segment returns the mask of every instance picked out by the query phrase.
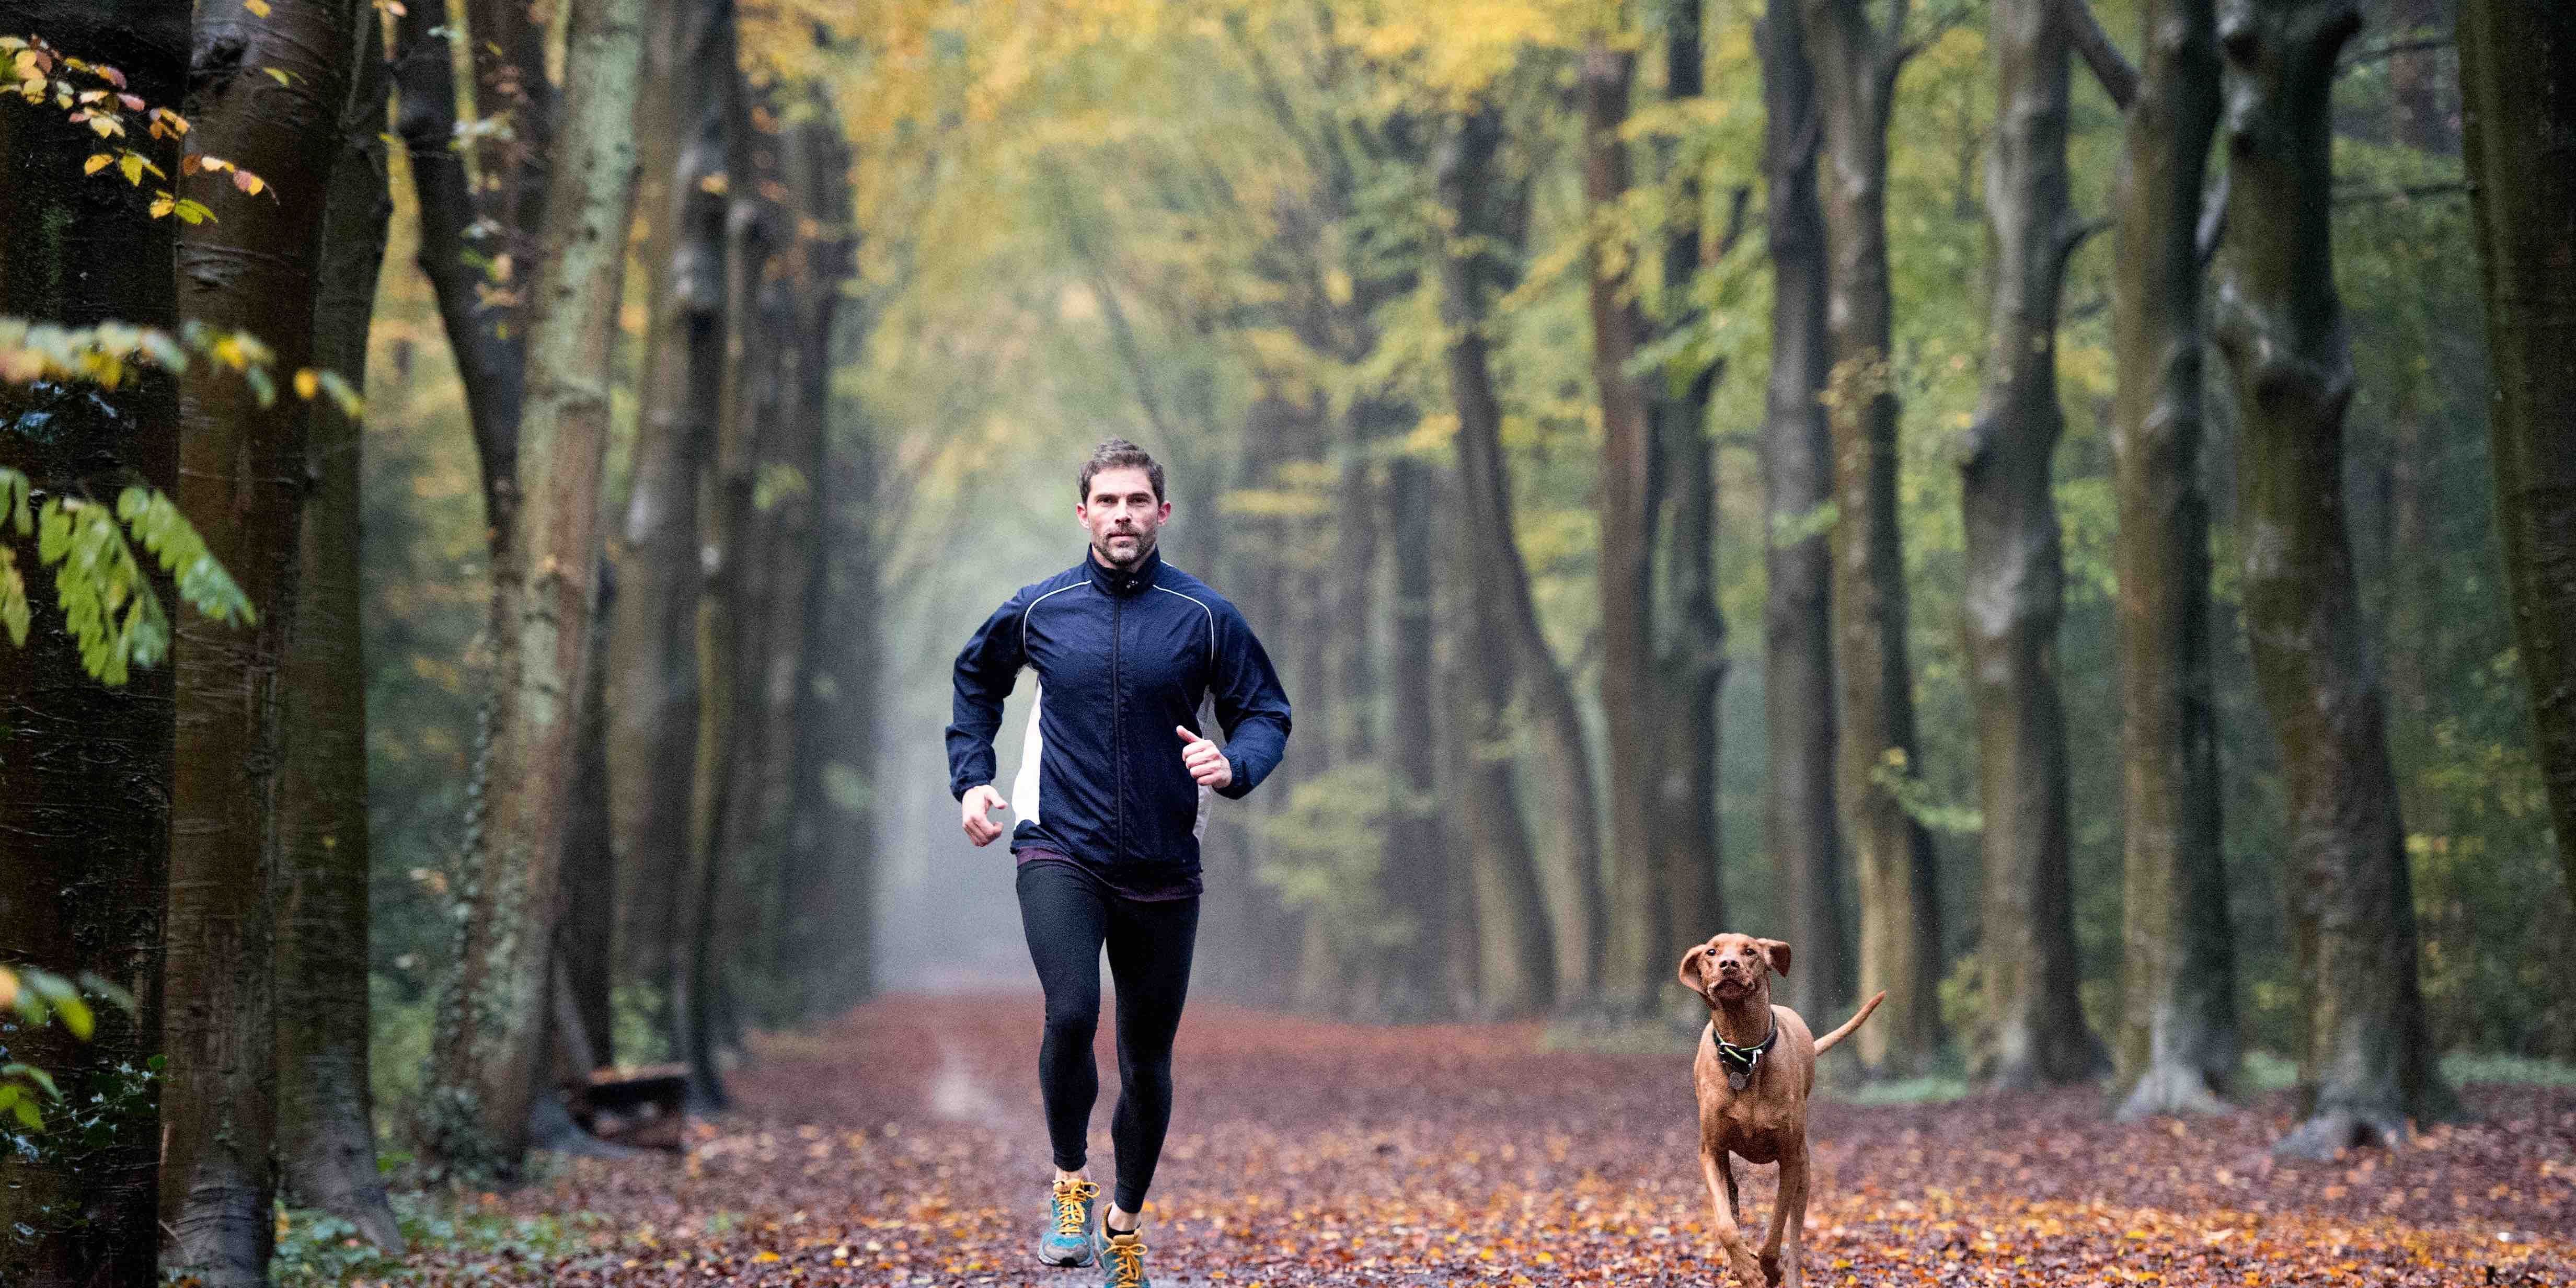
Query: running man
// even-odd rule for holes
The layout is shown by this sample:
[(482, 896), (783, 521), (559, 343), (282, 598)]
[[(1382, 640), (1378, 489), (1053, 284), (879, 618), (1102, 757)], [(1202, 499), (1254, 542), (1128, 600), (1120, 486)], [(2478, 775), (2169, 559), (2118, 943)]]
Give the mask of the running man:
[[(1199, 846), (1210, 795), (1245, 796), (1278, 764), (1290, 731), (1290, 704), (1261, 645), (1233, 604), (1159, 557), (1156, 531), (1170, 516), (1162, 467), (1131, 442), (1111, 438), (1079, 469), (1076, 515), (1090, 539), (1079, 565), (1018, 591), (978, 629), (956, 660), (954, 719), (945, 736), (965, 834), (979, 847), (1003, 834), (988, 812), (1012, 808), (1017, 891), (1028, 948), (1046, 997), (1039, 1070), (1055, 1169), (1039, 1251), (1041, 1262), (1069, 1267), (1101, 1262), (1110, 1288), (1147, 1288), (1139, 1222), (1171, 1112), (1170, 1055), (1187, 988), (1201, 893)], [(1092, 1048), (1100, 1004), (1099, 962), (1105, 945), (1115, 986), (1121, 1091), (1112, 1121), (1115, 1169), (1114, 1201), (1093, 1231), (1094, 1185), (1086, 1173), (1088, 1121), (1099, 1089)], [(1023, 665), (1036, 669), (1039, 684), (1010, 805), (992, 786), (1003, 703)], [(1210, 695), (1227, 741), (1222, 749), (1198, 730), (1201, 701)]]

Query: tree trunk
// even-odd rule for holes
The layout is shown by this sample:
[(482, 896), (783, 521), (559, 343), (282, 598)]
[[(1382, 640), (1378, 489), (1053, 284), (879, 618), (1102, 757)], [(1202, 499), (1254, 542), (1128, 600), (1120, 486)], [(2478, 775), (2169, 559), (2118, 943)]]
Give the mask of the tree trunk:
[(2569, 166), (2571, 141), (2576, 139), (2576, 21), (2562, 8), (2487, 0), (2462, 0), (2459, 34), (2468, 136), (2465, 147), (2484, 276), (2492, 389), (2491, 438), (2500, 524), (2521, 664), (2531, 690), (2537, 758), (2548, 791), (2566, 893), (2576, 900), (2576, 373), (2568, 361), (2571, 336), (2576, 336), (2576, 169)]
[[(799, 602), (806, 578), (787, 564), (787, 528), (802, 500), (765, 486), (785, 464), (786, 393), (792, 386), (785, 277), (791, 245), (781, 235), (784, 213), (764, 193), (779, 190), (782, 135), (746, 132), (731, 190), (736, 196), (729, 218), (726, 395), (745, 442), (746, 503), (725, 554), (730, 571), (722, 587), (734, 623), (729, 700), (733, 719), (717, 769), (724, 777), (724, 813), (713, 836), (730, 889), (720, 900), (717, 947), (732, 980), (771, 974), (777, 963), (772, 896), (778, 885), (766, 810), (775, 759), (768, 689), (776, 665), (791, 665), (802, 634), (780, 635), (775, 619), (786, 602)], [(774, 98), (761, 94), (760, 110), (774, 113)]]
[[(122, 687), (92, 680), (60, 619), (42, 617), (0, 668), (0, 939), (11, 961), (72, 976), (91, 971), (134, 996), (135, 1011), (102, 1005), (88, 1042), (55, 1025), (12, 1032), (9, 1058), (49, 1070), (69, 1103), (109, 1106), (90, 1131), (65, 1131), (69, 1114), (52, 1113), (39, 1150), (0, 1152), (0, 1282), (33, 1288), (155, 1282), (160, 1115), (151, 1083), (135, 1073), (162, 1049), (162, 977), (174, 729), (172, 669), (136, 668)], [(112, 321), (176, 331), (175, 219), (147, 218), (143, 195), (121, 183), (80, 178), (97, 137), (59, 112), (13, 103), (0, 112), (0, 313), (74, 328)], [(79, 495), (111, 501), (125, 484), (176, 489), (178, 380), (147, 368), (113, 389), (0, 385), (0, 464), (25, 473), (39, 496)], [(169, 0), (0, 0), (0, 32), (41, 37), (65, 53), (120, 69), (130, 91), (156, 106), (177, 106), (186, 84), (190, 5)], [(176, 175), (180, 145), (138, 134), (125, 144)], [(18, 431), (34, 412), (51, 413), (52, 431), (40, 437)], [(154, 590), (169, 605), (174, 587), (153, 571)]]
[[(284, 664), (284, 760), (279, 791), (280, 882), (275, 965), (278, 992), (295, 1017), (277, 1028), (278, 1154), (288, 1202), (339, 1214), (381, 1249), (398, 1254), (404, 1245), (377, 1168), (368, 1067), (370, 1044), (366, 674), (361, 650), (361, 424), (326, 398), (312, 402), (306, 473), (312, 487), (303, 512), (294, 621)], [(347, 96), (324, 211), (313, 343), (313, 364), (363, 387), (369, 330), (391, 209), (383, 134), (389, 79), (375, 9), (361, 4)]]
[[(1656, 473), (1649, 510), (1660, 513), (1659, 554), (1656, 692), (1657, 769), (1651, 807), (1652, 861), (1666, 916), (1660, 932), (1666, 955), (1705, 939), (1727, 923), (1720, 876), (1719, 777), (1721, 699), (1727, 671), (1726, 624), (1718, 608), (1715, 540), (1718, 523), (1716, 460), (1707, 427), (1710, 400), (1724, 370), (1721, 359), (1700, 370), (1678, 391), (1659, 378), (1650, 384)], [(1747, 190), (1737, 189), (1733, 223), (1711, 244), (1702, 235), (1702, 187), (1667, 146), (1665, 160), (1678, 211), (1665, 237), (1662, 281), (1669, 331), (1697, 325), (1700, 316), (1689, 292), (1705, 250), (1712, 258), (1725, 256), (1739, 230)], [(1701, 0), (1673, 0), (1667, 16), (1666, 97), (1678, 105), (1701, 97), (1704, 83)]]
[[(825, 463), (817, 477), (820, 550), (813, 567), (805, 656), (806, 675), (797, 687), (795, 792), (785, 867), (813, 907), (790, 918), (789, 930), (808, 936), (792, 958), (816, 985), (825, 1015), (868, 996), (872, 990), (875, 787), (879, 779), (876, 732), (882, 650), (876, 628), (880, 612), (870, 522), (877, 475), (869, 427), (846, 416), (827, 440)], [(827, 398), (825, 366), (808, 396)], [(833, 296), (827, 291), (815, 297), (819, 308)]]
[(1487, 180), (1502, 142), (1501, 113), (1486, 106), (1470, 113), (1440, 178), (1441, 200), (1456, 216), (1456, 238), (1442, 254), (1444, 326), (1451, 332), (1445, 359), (1459, 422), (1458, 445), (1470, 562), (1461, 572), (1470, 585), (1481, 648), (1488, 639), (1500, 650), (1476, 666), (1496, 669), (1507, 695), (1489, 723), (1470, 719), (1478, 756), (1506, 755), (1515, 733), (1503, 716), (1515, 701), (1525, 703), (1530, 733), (1538, 742), (1546, 840), (1534, 851), (1549, 924), (1553, 1002), (1560, 1007), (1584, 1007), (1596, 1002), (1603, 922), (1598, 825), (1592, 773), (1571, 688), (1542, 634), (1513, 527), (1509, 473), (1501, 440), (1502, 410), (1494, 385), (1488, 339), (1489, 297), (1503, 293), (1516, 273), (1526, 192)]
[[(782, 523), (783, 550), (795, 578), (769, 628), (775, 637), (794, 636), (795, 648), (775, 660), (765, 695), (776, 778), (772, 846), (777, 875), (779, 962), (802, 1019), (824, 1019), (844, 994), (837, 940), (856, 928), (843, 908), (840, 857), (798, 842), (800, 788), (837, 749), (821, 747), (797, 723), (820, 676), (841, 677), (823, 652), (851, 647), (852, 641), (813, 630), (832, 592), (826, 571), (835, 517), (826, 480), (836, 466), (832, 429), (831, 377), (841, 289), (853, 271), (847, 174), (850, 157), (829, 100), (819, 88), (812, 91), (817, 111), (784, 138), (797, 231), (790, 256), (794, 314), (788, 327), (785, 429), (779, 455), (807, 480), (804, 492), (785, 498), (792, 511)], [(832, 835), (863, 840), (866, 833), (843, 826)], [(864, 674), (846, 677), (863, 684), (874, 683)]]
[(1996, 0), (1988, 37), (1996, 62), (1998, 107), (1989, 156), (1986, 203), (1996, 260), (1984, 388), (1961, 468), (1966, 561), (1964, 632), (1979, 744), (1978, 774), (1983, 818), (1985, 1002), (1993, 1046), (1992, 1085), (2013, 1090), (2084, 1080), (2107, 1070), (2107, 1056), (2082, 1015), (2073, 923), (2065, 715), (2058, 682), (2058, 635), (2063, 605), (2062, 549), (2053, 493), (2053, 452), (2064, 428), (2055, 375), (2057, 321), (2066, 261), (2077, 241), (2066, 160), (2070, 85), (2069, 40), (2060, 0)]
[(1417, 931), (1398, 976), (1409, 984), (1419, 1019), (1450, 1018), (1464, 1010), (1465, 980), (1451, 977), (1459, 928), (1449, 898), (1458, 879), (1437, 810), (1439, 796), (1437, 711), (1439, 700), (1433, 596), (1438, 535), (1434, 517), (1436, 481), (1426, 461), (1405, 453), (1388, 461), (1384, 516), (1391, 545), (1393, 642), (1387, 673), (1392, 808), (1386, 826), (1383, 860), (1389, 900), (1417, 917)]
[(1795, 947), (1796, 969), (1784, 980), (1786, 1003), (1808, 1016), (1848, 1006), (1857, 983), (1846, 925), (1842, 851), (1834, 789), (1836, 731), (1829, 613), (1831, 554), (1819, 518), (1833, 502), (1831, 445), (1822, 401), (1828, 366), (1823, 222), (1817, 199), (1818, 116), (1802, 18), (1795, 4), (1771, 6), (1757, 27), (1765, 108), (1766, 241), (1773, 274), (1771, 358), (1761, 445), (1765, 544), (1764, 673), (1766, 737), (1765, 834), (1782, 890), (1785, 929)]
[(562, 956), (562, 974), (594, 1068), (616, 1064), (614, 1011), (615, 965), (613, 952), (618, 888), (609, 803), (607, 753), (608, 721), (605, 655), (617, 591), (613, 565), (603, 557), (595, 570), (585, 649), (586, 664), (578, 692), (570, 784), (567, 797), (555, 951)]
[(443, 1013), (434, 1052), (430, 1156), (454, 1169), (515, 1173), (524, 1151), (551, 984), (550, 959), (595, 565), (598, 491), (609, 409), (610, 364), (636, 167), (631, 105), (640, 69), (640, 0), (572, 0), (566, 36), (564, 120), (548, 183), (527, 327), (528, 391), (518, 431), (519, 537), (494, 566), (497, 633), (487, 781), (500, 785), (464, 859), (467, 901), (456, 986)]
[(1654, 527), (1655, 448), (1646, 400), (1629, 368), (1644, 323), (1636, 310), (1625, 244), (1606, 245), (1629, 182), (1629, 166), (1620, 130), (1626, 118), (1635, 57), (1596, 36), (1581, 55), (1579, 84), (1583, 110), (1583, 188), (1593, 229), (1587, 238), (1587, 276), (1594, 377), (1603, 416), (1598, 593), (1603, 645), (1600, 687), (1609, 773), (1610, 848), (1605, 910), (1607, 929), (1600, 985), (1602, 1002), (1620, 1014), (1644, 1013), (1658, 998), (1670, 965), (1662, 959), (1669, 917), (1653, 860), (1655, 732), (1652, 559)]
[(2231, 182), (2215, 333), (2232, 369), (2240, 436), (2240, 501), (2248, 526), (2242, 600), (2258, 687), (2281, 745), (2289, 819), (2291, 921), (2306, 1003), (2305, 1120), (2277, 1147), (2284, 1153), (2322, 1157), (2348, 1145), (2404, 1139), (2410, 1120), (2448, 1113), (2453, 1104), (2433, 1062), (2419, 987), (2414, 912), (2380, 693), (2362, 658), (2362, 624), (2341, 495), (2342, 430), (2355, 379), (2332, 267), (2330, 93), (2338, 51), (2360, 23), (2352, 0), (2230, 0), (2220, 14)]
[(633, 489), (624, 523), (622, 573), (611, 655), (611, 793), (625, 888), (633, 892), (622, 933), (628, 977), (650, 987), (662, 1006), (670, 1058), (681, 1059), (677, 1006), (689, 872), (691, 797), (699, 722), (696, 647), (700, 473), (710, 450), (720, 383), (725, 200), (708, 182), (727, 170), (726, 99), (734, 82), (734, 10), (730, 0), (700, 0), (657, 9), (655, 53), (676, 46), (671, 82), (654, 82), (638, 110), (646, 142), (678, 135), (672, 171), (663, 182), (670, 204), (648, 213), (667, 234), (668, 256), (650, 259), (652, 318), (647, 335)]
[(2211, 0), (2150, 0), (2142, 16), (2144, 67), (2127, 114), (2124, 153), (2116, 183), (2111, 309), (2118, 379), (2111, 440), (2119, 525), (2115, 549), (2122, 712), (2124, 1071), (2138, 1076), (2121, 1115), (2220, 1111), (2238, 1059), (2233, 938), (2228, 915), (2210, 630), (2209, 507), (2200, 476), (2204, 389), (2199, 225), (2209, 145), (2219, 114), (2219, 75)]
[(1489, 300), (1510, 268), (1482, 261), (1505, 254), (1509, 244), (1489, 244), (1508, 221), (1497, 217), (1494, 163), (1503, 142), (1503, 114), (1490, 104), (1471, 109), (1444, 148), (1437, 168), (1441, 200), (1455, 215), (1458, 239), (1442, 249), (1440, 267), (1448, 375), (1460, 423), (1457, 442), (1463, 503), (1452, 546), (1458, 578), (1469, 601), (1459, 648), (1455, 691), (1463, 765), (1455, 814), (1472, 860), (1479, 957), (1479, 1009), (1488, 1016), (1518, 1015), (1589, 995), (1593, 976), (1594, 866), (1558, 862), (1543, 876), (1531, 850), (1513, 776), (1511, 714), (1535, 619), (1511, 522), (1500, 434), (1501, 409), (1494, 393), (1487, 338)]
[(1884, 779), (1919, 776), (1907, 633), (1908, 610), (1897, 508), (1898, 408), (1891, 365), (1892, 307), (1885, 220), (1886, 138), (1908, 4), (1893, 0), (1884, 31), (1872, 25), (1861, 0), (1803, 0), (1828, 178), (1820, 187), (1827, 251), (1827, 322), (1832, 364), (1823, 398), (1834, 449), (1833, 597), (1840, 702), (1838, 789), (1860, 875), (1860, 992), (1888, 991), (1894, 1003), (1889, 1019), (1858, 1032), (1862, 1059), (1870, 1069), (1899, 1074), (1927, 1067), (1943, 1046), (1937, 987), (1944, 970), (1937, 874), (1929, 834), (1902, 807)]
[[(758, 423), (745, 392), (752, 377), (752, 296), (768, 247), (756, 206), (737, 199), (725, 214), (722, 314), (711, 467), (700, 478), (696, 631), (699, 710), (689, 832), (689, 883), (696, 897), (683, 911), (687, 927), (674, 1012), (679, 1026), (681, 1059), (689, 1066), (692, 1103), (712, 1111), (729, 1105), (717, 1057), (720, 990), (725, 986), (716, 963), (729, 924), (726, 840), (736, 802), (731, 763), (740, 740), (740, 654), (750, 589), (746, 542), (752, 535)], [(740, 75), (728, 59), (719, 100), (728, 174), (748, 175), (748, 108)]]
[[(397, 130), (407, 150), (420, 223), (416, 262), (431, 285), (462, 385), (484, 491), (485, 521), (496, 568), (516, 526), (515, 440), (525, 381), (520, 312), (508, 294), (488, 298), (480, 288), (491, 283), (479, 265), (508, 250), (521, 231), (509, 223), (511, 211), (477, 190), (457, 141), (458, 112), (450, 41), (456, 36), (444, 4), (407, 4), (396, 25), (395, 91), (398, 97)], [(512, 168), (543, 164), (541, 157)], [(534, 78), (543, 81), (541, 61)]]
[[(202, 362), (181, 381), (179, 509), (187, 515), (226, 517), (204, 527), (208, 550), (231, 573), (258, 616), (248, 627), (216, 621), (182, 605), (173, 654), (179, 713), (173, 796), (162, 1194), (166, 1265), (191, 1271), (215, 1288), (264, 1283), (273, 1237), (276, 1030), (272, 884), (276, 878), (280, 739), (278, 671), (296, 609), (296, 555), (306, 467), (304, 418), (290, 409), (264, 408), (238, 372)], [(233, 161), (279, 189), (272, 201), (240, 195), (225, 175), (204, 170), (179, 180), (178, 190), (220, 212), (179, 234), (180, 311), (191, 322), (268, 337), (281, 375), (310, 366), (328, 179), (338, 152), (359, 11), (341, 0), (297, 0), (261, 18), (242, 9), (209, 8), (194, 26), (187, 107), (196, 150)]]

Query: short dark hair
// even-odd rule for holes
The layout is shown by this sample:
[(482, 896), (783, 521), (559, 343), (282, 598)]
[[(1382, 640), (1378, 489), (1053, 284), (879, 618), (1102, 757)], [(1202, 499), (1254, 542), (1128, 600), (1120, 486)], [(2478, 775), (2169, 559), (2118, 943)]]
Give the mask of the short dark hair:
[(1166, 501), (1164, 468), (1149, 453), (1124, 438), (1114, 437), (1098, 444), (1078, 473), (1078, 500), (1087, 503), (1091, 481), (1101, 470), (1139, 468), (1146, 471), (1157, 502)]

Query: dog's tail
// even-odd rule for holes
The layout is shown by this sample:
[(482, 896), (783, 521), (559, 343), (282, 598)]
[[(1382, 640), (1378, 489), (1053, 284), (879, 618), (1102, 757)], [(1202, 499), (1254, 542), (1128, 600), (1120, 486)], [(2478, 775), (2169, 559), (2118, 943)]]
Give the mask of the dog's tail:
[(1816, 1051), (1819, 1055), (1830, 1049), (1860, 1027), (1882, 1003), (1886, 995), (1883, 989), (1863, 1004), (1858, 1013), (1845, 1023), (1819, 1039), (1816, 1044)]

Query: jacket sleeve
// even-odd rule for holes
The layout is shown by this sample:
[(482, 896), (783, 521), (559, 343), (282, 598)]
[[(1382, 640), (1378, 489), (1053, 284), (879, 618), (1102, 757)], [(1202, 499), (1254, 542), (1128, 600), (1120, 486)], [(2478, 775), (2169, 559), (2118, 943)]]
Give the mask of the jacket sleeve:
[(1248, 795), (1280, 763), (1291, 728), (1290, 701), (1263, 647), (1239, 612), (1228, 603), (1217, 617), (1218, 642), (1213, 689), (1217, 716), (1227, 740), (1225, 751), (1233, 771), (1232, 781), (1217, 793), (1233, 800)]
[(1025, 663), (1023, 623), (1026, 594), (1016, 593), (989, 617), (972, 636), (956, 659), (952, 723), (945, 729), (953, 797), (960, 798), (971, 788), (992, 782), (997, 768), (993, 742), (1002, 722), (1004, 701), (1014, 687), (1017, 670)]

